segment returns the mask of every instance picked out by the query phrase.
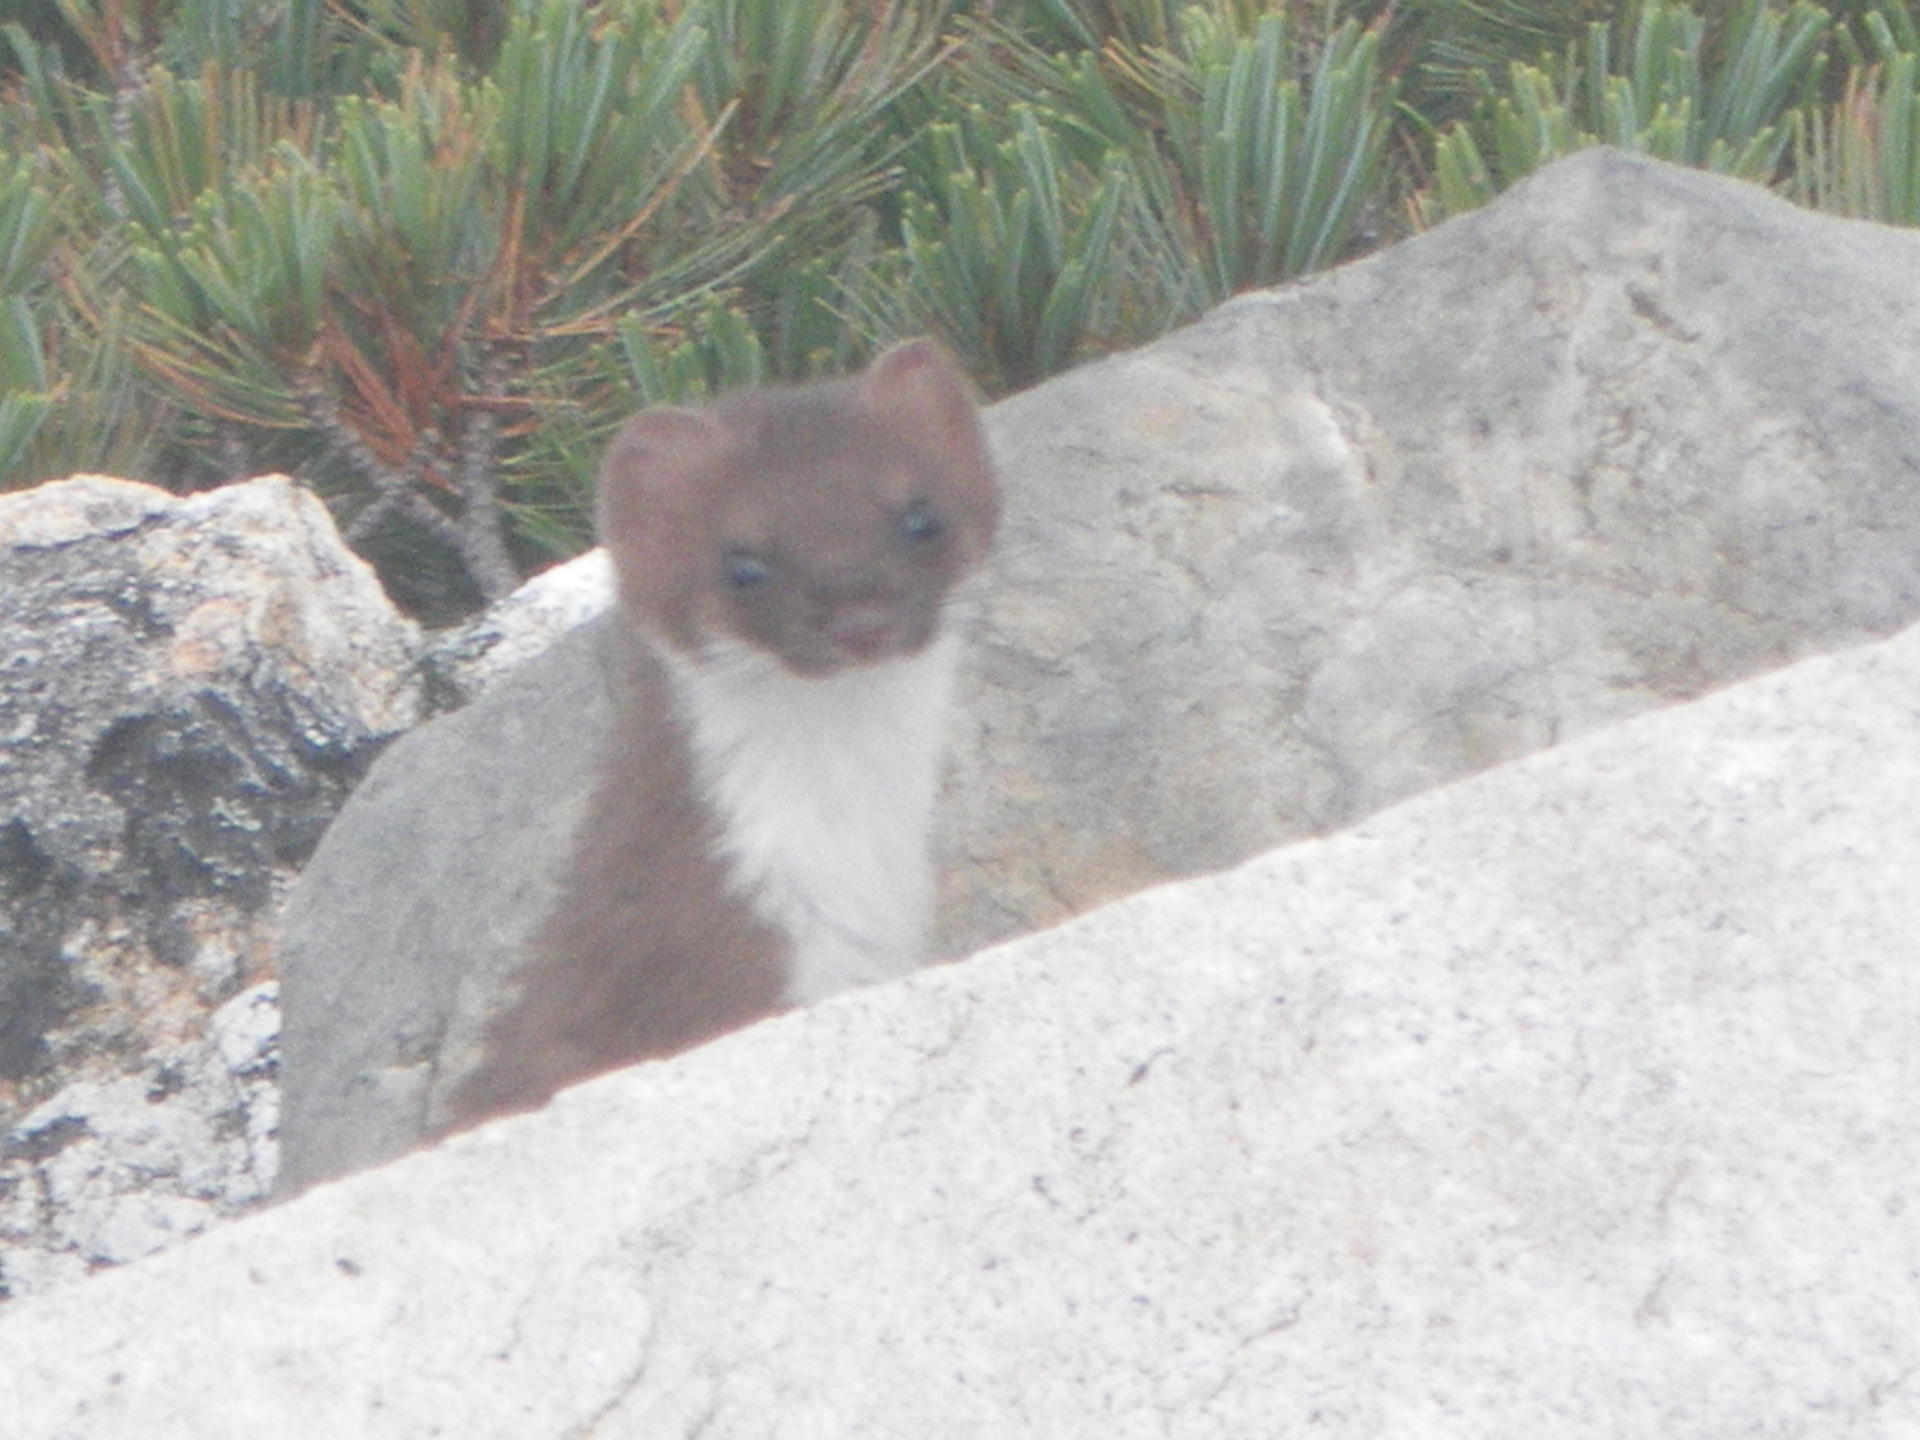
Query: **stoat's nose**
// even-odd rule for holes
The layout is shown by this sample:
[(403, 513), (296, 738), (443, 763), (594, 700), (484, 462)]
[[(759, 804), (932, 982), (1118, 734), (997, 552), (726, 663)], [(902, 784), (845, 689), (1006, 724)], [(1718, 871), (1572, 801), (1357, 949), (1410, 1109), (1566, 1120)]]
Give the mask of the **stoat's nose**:
[(900, 629), (894, 608), (881, 600), (868, 599), (843, 602), (836, 606), (828, 621), (827, 633), (835, 648), (851, 660), (871, 660), (888, 653), (899, 646)]

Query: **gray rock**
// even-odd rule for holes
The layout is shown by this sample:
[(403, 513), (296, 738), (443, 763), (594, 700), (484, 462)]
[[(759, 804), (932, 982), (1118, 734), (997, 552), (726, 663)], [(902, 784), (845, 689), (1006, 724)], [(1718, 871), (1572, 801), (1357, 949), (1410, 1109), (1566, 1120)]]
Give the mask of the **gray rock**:
[(1156, 881), (1228, 865), (1280, 840), (1334, 829), (1428, 787), (1812, 652), (1891, 632), (1920, 614), (1920, 234), (1802, 212), (1753, 186), (1600, 149), (1547, 168), (1488, 207), (1375, 257), (1284, 289), (1245, 297), (1146, 349), (1079, 370), (995, 408), (992, 429), (1014, 496), (1003, 563), (951, 794), (951, 935), (960, 950)]
[(1920, 910), (1920, 630), (1589, 735), (1216, 877), (1159, 888), (963, 963), (855, 994), (566, 1092), (553, 1105), (245, 1219), (160, 1256), (0, 1312), (0, 1411), (26, 1440), (206, 1440), (263, 1435), (558, 1437), (1263, 1436), (1718, 1440), (1734, 1435), (1870, 1440), (1920, 1433), (1919, 1018), (1911, 999)]
[[(1077, 371), (993, 408), (987, 420), (1008, 484), (1009, 516), (957, 730), (946, 807), (944, 949), (953, 955), (1159, 881), (1227, 866), (1278, 842), (1339, 828), (1405, 796), (1817, 650), (1891, 632), (1920, 609), (1920, 235), (1802, 213), (1754, 187), (1605, 150), (1552, 166), (1486, 209), (1361, 263), (1272, 293), (1248, 296), (1154, 345)], [(435, 1034), (471, 1034), (533, 917), (552, 898), (553, 854), (606, 721), (573, 643), (523, 672), (527, 715), (431, 725), (395, 748), (304, 875), (287, 946), (286, 1165), (295, 1185), (400, 1151), (463, 1060), (436, 1052)], [(395, 867), (380, 825), (356, 814), (392, 794), (415, 866)]]
[(211, 1011), (196, 1034), (156, 1040), (145, 1052), (112, 1064), (76, 1063), (45, 1101), (9, 1121), (0, 1168), (0, 1228), (8, 1292), (15, 1296), (40, 1293), (100, 1269), (143, 1257), (254, 1206), (271, 1191), (275, 1177), (277, 986), (270, 979), (251, 986)]
[(471, 621), (434, 636), (426, 646), (421, 660), (441, 691), (445, 691), (445, 709), (470, 702), (494, 683), (554, 645), (563, 635), (602, 614), (611, 604), (614, 578), (606, 552), (596, 549), (543, 572)]
[(143, 485), (89, 476), (0, 497), (0, 1015), (0, 1297), (136, 1256), (257, 1201), (273, 1180), (272, 944), (283, 891), (382, 740), (419, 718), (413, 627), (393, 613), (369, 570), (342, 545), (318, 500), (279, 477), (183, 499)]
[(342, 813), (287, 904), (279, 957), (283, 1000), (280, 1184), (287, 1191), (404, 1152), (438, 1115), (438, 1103), (478, 1055), (479, 1029), (530, 935), (552, 904), (571, 832), (583, 807), (611, 706), (615, 672), (604, 623), (574, 630), (537, 659), (499, 677), (473, 703), (402, 738), (383, 755)]

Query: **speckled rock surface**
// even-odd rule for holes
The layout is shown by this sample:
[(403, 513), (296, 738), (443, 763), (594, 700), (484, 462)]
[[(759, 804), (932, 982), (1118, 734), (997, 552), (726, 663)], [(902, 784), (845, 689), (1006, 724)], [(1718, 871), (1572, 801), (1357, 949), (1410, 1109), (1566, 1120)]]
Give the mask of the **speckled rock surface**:
[(0, 1294), (20, 1294), (138, 1255), (258, 1201), (274, 1177), (273, 927), (286, 886), (381, 743), (421, 714), (413, 627), (394, 612), (365, 566), (344, 548), (319, 502), (284, 479), (268, 478), (185, 499), (126, 481), (87, 476), (0, 498)]
[(745, 1030), (701, 1050), (567, 1091), (553, 1105), (237, 1222), (167, 1253), (0, 1312), (0, 1411), (25, 1440), (205, 1440), (285, 1434), (521, 1440), (952, 1436), (1557, 1440), (1887, 1440), (1920, 1432), (1920, 1115), (1920, 1013), (1912, 1003), (1920, 940), (1920, 631), (1589, 735), (1211, 878), (1158, 888), (984, 955)]

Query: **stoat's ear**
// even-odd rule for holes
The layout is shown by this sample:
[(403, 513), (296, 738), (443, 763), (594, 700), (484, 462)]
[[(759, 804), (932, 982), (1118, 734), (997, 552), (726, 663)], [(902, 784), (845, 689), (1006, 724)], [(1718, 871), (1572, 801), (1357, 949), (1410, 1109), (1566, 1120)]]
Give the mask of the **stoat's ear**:
[(600, 469), (597, 524), (599, 539), (611, 554), (623, 599), (634, 613), (666, 628), (683, 624), (690, 594), (698, 589), (702, 567), (709, 563), (713, 520), (708, 492), (715, 467), (724, 462), (727, 433), (711, 416), (686, 409), (662, 408), (643, 412), (625, 423), (607, 452)]
[(922, 337), (897, 344), (876, 357), (858, 382), (862, 403), (871, 415), (906, 432), (930, 439), (950, 455), (983, 454), (974, 387), (947, 350), (934, 339)]
[(719, 457), (724, 437), (721, 428), (707, 415), (688, 409), (662, 406), (631, 417), (619, 431), (603, 459), (599, 474), (598, 531), (602, 544), (627, 546), (639, 540), (643, 531), (666, 521), (695, 503), (702, 473)]

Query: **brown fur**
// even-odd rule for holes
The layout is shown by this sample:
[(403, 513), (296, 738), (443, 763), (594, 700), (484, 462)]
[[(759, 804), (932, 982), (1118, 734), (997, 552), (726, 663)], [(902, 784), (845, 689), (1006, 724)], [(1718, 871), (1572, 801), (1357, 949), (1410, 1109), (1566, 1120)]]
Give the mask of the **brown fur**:
[(627, 646), (634, 671), (629, 702), (617, 715), (603, 778), (579, 830), (563, 895), (537, 936), (519, 1000), (491, 1023), (485, 1062), (452, 1095), (442, 1133), (542, 1103), (565, 1084), (649, 1057), (672, 1054), (774, 1012), (782, 1006), (781, 938), (727, 891), (725, 866), (714, 856), (713, 820), (694, 794), (684, 737), (668, 720), (657, 665), (636, 642)]
[[(601, 468), (600, 532), (615, 562), (633, 682), (617, 716), (601, 781), (579, 831), (561, 899), (538, 933), (514, 1003), (490, 1023), (482, 1065), (451, 1094), (442, 1134), (545, 1102), (559, 1087), (618, 1066), (683, 1050), (784, 1007), (789, 939), (759, 919), (717, 855), (720, 827), (695, 782), (693, 753), (655, 648), (699, 662), (714, 639), (743, 643), (805, 677), (921, 651), (939, 629), (951, 587), (984, 557), (998, 519), (998, 495), (969, 388), (943, 350), (925, 340), (894, 348), (856, 379), (796, 389), (749, 391), (699, 412), (665, 408), (634, 417), (615, 440)], [(728, 582), (728, 558), (749, 555), (766, 576), (748, 587)], [(937, 518), (934, 534), (903, 521), (908, 514)]]

